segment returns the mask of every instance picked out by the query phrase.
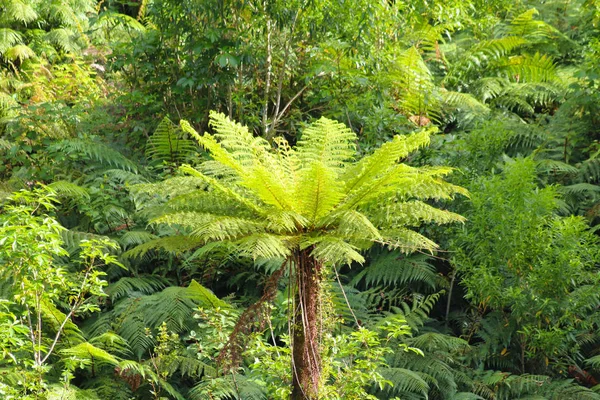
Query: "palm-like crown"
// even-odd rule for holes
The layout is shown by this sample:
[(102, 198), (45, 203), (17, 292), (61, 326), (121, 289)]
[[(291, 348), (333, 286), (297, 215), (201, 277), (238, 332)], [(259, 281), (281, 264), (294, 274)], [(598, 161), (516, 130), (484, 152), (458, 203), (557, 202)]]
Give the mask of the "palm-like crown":
[(199, 142), (212, 158), (195, 168), (185, 165), (181, 168), (188, 176), (189, 188), (172, 197), (154, 222), (179, 227), (194, 243), (225, 242), (229, 250), (255, 259), (270, 258), (286, 258), (296, 250), (311, 249), (311, 255), (321, 264), (339, 264), (365, 261), (360, 252), (377, 243), (408, 252), (420, 249), (432, 250), (437, 246), (431, 240), (410, 229), (424, 222), (445, 223), (464, 220), (459, 215), (433, 207), (422, 201), (429, 199), (447, 199), (458, 193), (467, 194), (464, 189), (446, 182), (442, 178), (452, 171), (446, 167), (411, 167), (399, 162), (411, 152), (429, 143), (431, 132), (426, 130), (407, 136), (397, 136), (370, 155), (356, 161), (356, 135), (342, 124), (323, 118), (305, 129), (296, 147), (292, 148), (284, 138), (275, 138), (275, 150), (265, 139), (253, 136), (246, 127), (231, 121), (222, 114), (212, 112), (211, 125), (217, 133), (200, 135), (184, 120), (180, 127)]

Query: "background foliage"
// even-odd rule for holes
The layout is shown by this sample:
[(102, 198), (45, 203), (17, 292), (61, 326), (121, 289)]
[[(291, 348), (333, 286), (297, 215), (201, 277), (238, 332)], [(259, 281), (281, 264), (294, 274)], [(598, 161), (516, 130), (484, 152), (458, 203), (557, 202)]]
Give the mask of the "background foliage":
[[(330, 269), (322, 287), (325, 373), (322, 398), (391, 399), (600, 399), (598, 240), (600, 185), (599, 109), (600, 5), (596, 0), (548, 1), (295, 1), (91, 0), (45, 1), (0, 0), (0, 270), (0, 397), (8, 399), (260, 399), (287, 398), (291, 374), (288, 329), (292, 292), (288, 276), (273, 284), (280, 260), (246, 257), (225, 241), (209, 245), (180, 224), (159, 224), (160, 218), (205, 206), (204, 180), (182, 174), (182, 164), (225, 181), (231, 178), (195, 140), (193, 131), (206, 140), (212, 110), (248, 127), (247, 142), (286, 152), (291, 147), (311, 136), (310, 125), (322, 117), (339, 121), (352, 133), (357, 159), (393, 142), (392, 137), (432, 131), (431, 145), (402, 156), (402, 162), (417, 168), (454, 166), (451, 183), (468, 189), (470, 198), (430, 199), (404, 213), (393, 226), (408, 226), (439, 244), (438, 250), (410, 254), (376, 245), (357, 255), (365, 265), (353, 262)], [(247, 346), (235, 371), (225, 369), (222, 352), (241, 315), (259, 302), (264, 312), (255, 331), (240, 334)], [(447, 226), (419, 225), (440, 217), (433, 207), (461, 214), (467, 221)], [(219, 207), (231, 213), (242, 211), (224, 198)], [(184, 118), (192, 129), (182, 129), (178, 122)], [(269, 186), (257, 181), (259, 191)]]

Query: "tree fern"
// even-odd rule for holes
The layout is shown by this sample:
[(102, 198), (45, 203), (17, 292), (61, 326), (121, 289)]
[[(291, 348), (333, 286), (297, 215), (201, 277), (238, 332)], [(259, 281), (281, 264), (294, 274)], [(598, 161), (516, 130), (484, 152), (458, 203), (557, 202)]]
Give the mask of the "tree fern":
[[(198, 198), (205, 198), (196, 210), (178, 211), (169, 200), (161, 215), (152, 220), (153, 224), (170, 226), (188, 237), (180, 242), (196, 246), (204, 243), (225, 242), (233, 253), (259, 260), (274, 258), (288, 259), (290, 268), (294, 268), (297, 278), (313, 288), (296, 299), (313, 318), (306, 333), (295, 332), (296, 341), (307, 357), (314, 357), (316, 350), (309, 352), (307, 346), (313, 346), (318, 306), (318, 271), (323, 267), (365, 261), (360, 252), (376, 242), (407, 253), (419, 249), (435, 250), (436, 244), (409, 228), (423, 221), (443, 223), (463, 220), (458, 215), (441, 211), (415, 200), (450, 199), (457, 193), (467, 194), (463, 189), (445, 182), (441, 178), (452, 171), (444, 167), (414, 168), (398, 163), (400, 159), (429, 142), (429, 131), (424, 131), (405, 137), (397, 137), (357, 163), (352, 161), (356, 151), (354, 133), (341, 124), (323, 118), (305, 129), (295, 150), (282, 139), (276, 140), (280, 151), (273, 152), (267, 140), (253, 137), (247, 128), (231, 121), (221, 114), (211, 113), (211, 125), (217, 133), (200, 135), (184, 120), (181, 124), (182, 129), (199, 142), (209, 153), (212, 159), (210, 168), (183, 166), (182, 171), (203, 181)], [(300, 394), (319, 390), (307, 381), (309, 371), (303, 370), (294, 387), (295, 398), (305, 398)], [(414, 212), (413, 220), (393, 219)], [(299, 353), (295, 353), (295, 363), (308, 362), (299, 359)], [(394, 210), (384, 211), (388, 204), (396, 205)]]

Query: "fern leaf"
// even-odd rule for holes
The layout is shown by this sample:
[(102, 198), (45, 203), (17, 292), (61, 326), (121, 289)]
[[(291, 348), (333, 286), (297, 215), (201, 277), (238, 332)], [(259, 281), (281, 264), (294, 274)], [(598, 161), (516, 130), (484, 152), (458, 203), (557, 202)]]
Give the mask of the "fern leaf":
[(49, 188), (60, 197), (64, 197), (78, 199), (82, 198), (86, 199), (90, 198), (89, 192), (84, 188), (78, 185), (68, 181), (56, 181), (49, 184), (46, 186)]
[(115, 366), (119, 363), (118, 359), (106, 351), (95, 346), (88, 342), (84, 342), (77, 345), (61, 350), (60, 353), (66, 356), (90, 362), (100, 365), (106, 364)]
[(390, 386), (386, 386), (385, 392), (389, 395), (401, 395), (406, 392), (411, 393), (419, 394), (426, 397), (429, 390), (429, 385), (418, 373), (402, 368), (384, 368), (379, 371), (384, 378), (393, 384)]
[(151, 158), (155, 159), (168, 161), (174, 163), (184, 162), (197, 148), (192, 141), (186, 137), (186, 132), (176, 127), (169, 119), (165, 117), (148, 140), (146, 151), (146, 155)]
[(311, 167), (317, 162), (333, 172), (338, 171), (345, 163), (354, 157), (356, 150), (355, 142), (357, 138), (354, 132), (341, 123), (324, 118), (321, 118), (302, 131), (302, 134), (296, 149), (300, 163), (306, 167)]
[(157, 292), (165, 288), (168, 284), (168, 282), (165, 278), (157, 276), (142, 276), (138, 277), (125, 277), (121, 278), (116, 282), (109, 285), (105, 290), (105, 291), (114, 302), (126, 296), (130, 296), (136, 293), (141, 293), (145, 295), (149, 295)]
[(119, 152), (102, 143), (81, 139), (70, 139), (61, 141), (51, 146), (53, 150), (58, 152), (62, 151), (67, 153), (76, 152), (83, 154), (90, 159), (106, 165), (117, 167), (128, 171), (137, 172), (137, 168), (136, 164), (129, 160)]

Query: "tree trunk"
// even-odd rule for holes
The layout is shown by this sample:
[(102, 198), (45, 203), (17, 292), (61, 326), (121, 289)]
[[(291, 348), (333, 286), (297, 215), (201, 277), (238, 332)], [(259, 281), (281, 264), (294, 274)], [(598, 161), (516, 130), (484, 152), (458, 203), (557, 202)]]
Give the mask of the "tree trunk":
[(318, 391), (321, 378), (321, 363), (319, 339), (320, 339), (319, 320), (321, 308), (320, 295), (321, 266), (310, 254), (310, 248), (297, 253), (295, 259), (297, 290), (295, 298), (295, 308), (294, 312), (295, 322), (293, 329), (292, 370), (293, 381), (292, 400), (318, 400)]

